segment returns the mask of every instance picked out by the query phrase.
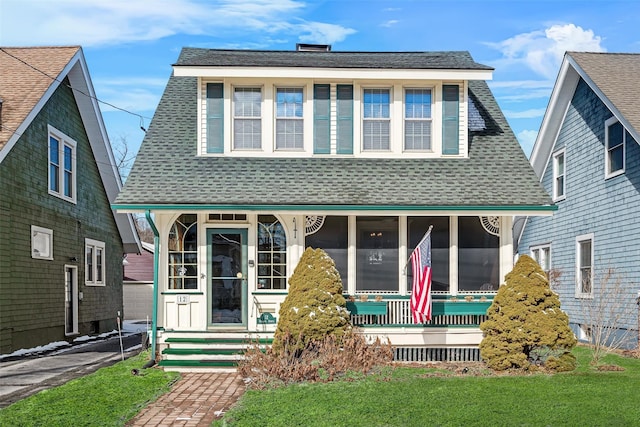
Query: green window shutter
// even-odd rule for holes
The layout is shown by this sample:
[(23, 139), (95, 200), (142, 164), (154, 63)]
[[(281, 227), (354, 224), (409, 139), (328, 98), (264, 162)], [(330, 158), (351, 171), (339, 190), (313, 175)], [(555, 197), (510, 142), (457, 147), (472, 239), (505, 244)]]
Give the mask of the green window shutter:
[(330, 154), (330, 85), (326, 84), (316, 84), (314, 87), (314, 154)]
[(337, 85), (337, 106), (336, 110), (337, 116), (337, 127), (336, 131), (337, 145), (337, 154), (353, 154), (353, 85)]
[(207, 99), (206, 103), (207, 133), (207, 153), (224, 153), (224, 137), (223, 118), (224, 114), (223, 91), (223, 83), (207, 83)]
[(443, 119), (443, 154), (459, 154), (459, 85), (443, 85), (443, 111), (442, 115)]

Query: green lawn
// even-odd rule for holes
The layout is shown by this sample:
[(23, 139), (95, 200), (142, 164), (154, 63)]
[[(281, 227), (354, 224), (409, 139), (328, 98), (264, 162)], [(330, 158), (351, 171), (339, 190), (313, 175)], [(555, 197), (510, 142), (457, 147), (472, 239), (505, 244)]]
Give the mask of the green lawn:
[(180, 374), (165, 372), (159, 369), (140, 370), (140, 375), (132, 375), (131, 370), (140, 368), (149, 358), (148, 351), (109, 367), (102, 368), (92, 374), (69, 382), (59, 387), (41, 392), (0, 410), (0, 426), (10, 426), (14, 427), (29, 426), (122, 426), (150, 402), (167, 392)]
[(589, 366), (590, 350), (580, 347), (574, 351), (580, 363), (576, 372), (552, 375), (504, 376), (429, 376), (427, 369), (400, 368), (395, 371), (391, 381), (381, 381), (371, 378), (365, 381), (322, 384), (305, 384), (264, 391), (248, 391), (235, 409), (229, 412), (215, 425), (247, 426), (509, 426), (640, 426), (640, 360), (609, 355), (603, 362), (625, 367), (624, 371), (600, 372)]

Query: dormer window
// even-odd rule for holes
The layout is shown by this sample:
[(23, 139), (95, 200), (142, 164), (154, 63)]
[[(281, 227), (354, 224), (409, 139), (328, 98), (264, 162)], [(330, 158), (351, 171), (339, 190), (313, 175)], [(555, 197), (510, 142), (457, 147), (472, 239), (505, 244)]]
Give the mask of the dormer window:
[(304, 149), (304, 144), (303, 100), (303, 88), (276, 88), (276, 150), (297, 149)]
[(404, 148), (404, 150), (431, 150), (432, 118), (432, 102), (431, 89), (405, 89), (405, 96)]
[(261, 120), (262, 90), (258, 87), (235, 87), (233, 102), (234, 102), (233, 145), (234, 149), (260, 149), (262, 146), (262, 127)]
[(390, 150), (390, 89), (364, 89), (363, 106), (363, 148), (365, 151), (370, 150)]

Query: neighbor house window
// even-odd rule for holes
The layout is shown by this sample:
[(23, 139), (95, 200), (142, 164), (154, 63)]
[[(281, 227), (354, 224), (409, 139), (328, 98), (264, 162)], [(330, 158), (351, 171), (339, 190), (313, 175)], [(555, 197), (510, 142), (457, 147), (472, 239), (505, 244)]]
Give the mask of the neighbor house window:
[(356, 222), (356, 291), (361, 292), (398, 291), (399, 269), (399, 221), (397, 217), (357, 217)]
[(258, 247), (258, 261), (257, 284), (258, 289), (269, 290), (282, 290), (286, 289), (287, 276), (286, 265), (287, 242), (284, 228), (278, 219), (272, 215), (258, 215), (258, 228), (257, 241)]
[(626, 133), (624, 127), (614, 116), (605, 122), (606, 131), (605, 136), (605, 163), (606, 177), (611, 177), (623, 173), (625, 169), (625, 137)]
[(431, 150), (432, 113), (432, 102), (431, 89), (405, 89), (405, 98), (404, 145), (405, 150)]
[(105, 264), (105, 243), (103, 242), (87, 238), (85, 241), (85, 282), (87, 286), (105, 286), (105, 274), (104, 270)]
[(304, 149), (303, 118), (303, 92), (302, 88), (276, 88), (276, 149)]
[(233, 102), (234, 120), (233, 124), (234, 134), (233, 144), (234, 149), (260, 149), (262, 137), (261, 126), (261, 115), (262, 93), (260, 88), (236, 87), (234, 90)]
[(539, 265), (546, 274), (549, 275), (551, 261), (550, 258), (550, 244), (535, 246), (530, 248), (531, 256)]
[(390, 150), (390, 89), (364, 89), (363, 112), (363, 149), (368, 151), (371, 150)]
[[(348, 283), (348, 217), (346, 216), (332, 216), (320, 217), (316, 216), (314, 217), (307, 217), (307, 221), (312, 222), (312, 224), (307, 232), (312, 233), (305, 236), (305, 247), (311, 247), (315, 249), (323, 249), (333, 260), (342, 280), (343, 288), (346, 292)], [(316, 225), (320, 225), (319, 229)]]
[(565, 150), (557, 152), (553, 154), (553, 200), (560, 200), (565, 198), (565, 189), (566, 183), (565, 179), (566, 175), (565, 160)]
[(593, 257), (594, 253), (593, 242), (594, 238), (593, 234), (589, 234), (576, 237), (576, 296), (581, 297), (589, 297), (593, 295)]
[(76, 203), (76, 142), (71, 139), (60, 132), (49, 126), (49, 193), (68, 201)]
[(169, 289), (198, 289), (198, 255), (197, 214), (182, 214), (173, 224), (169, 230), (168, 241), (168, 256), (169, 260), (168, 271)]

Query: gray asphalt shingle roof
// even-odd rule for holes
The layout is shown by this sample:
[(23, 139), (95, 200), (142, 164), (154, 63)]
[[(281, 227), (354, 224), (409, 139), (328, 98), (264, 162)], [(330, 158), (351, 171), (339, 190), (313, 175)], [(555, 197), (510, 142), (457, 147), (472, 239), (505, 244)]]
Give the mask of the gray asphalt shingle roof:
[[(469, 81), (470, 94), (487, 126), (482, 132), (471, 132), (469, 158), (409, 159), (381, 159), (333, 156), (300, 158), (256, 157), (197, 157), (197, 79), (193, 77), (179, 77), (171, 76), (123, 190), (115, 201), (117, 205), (269, 205), (311, 205), (416, 206), (538, 206), (551, 204), (549, 196), (545, 193), (485, 82)], [(189, 61), (192, 49), (185, 49), (178, 63)]]

